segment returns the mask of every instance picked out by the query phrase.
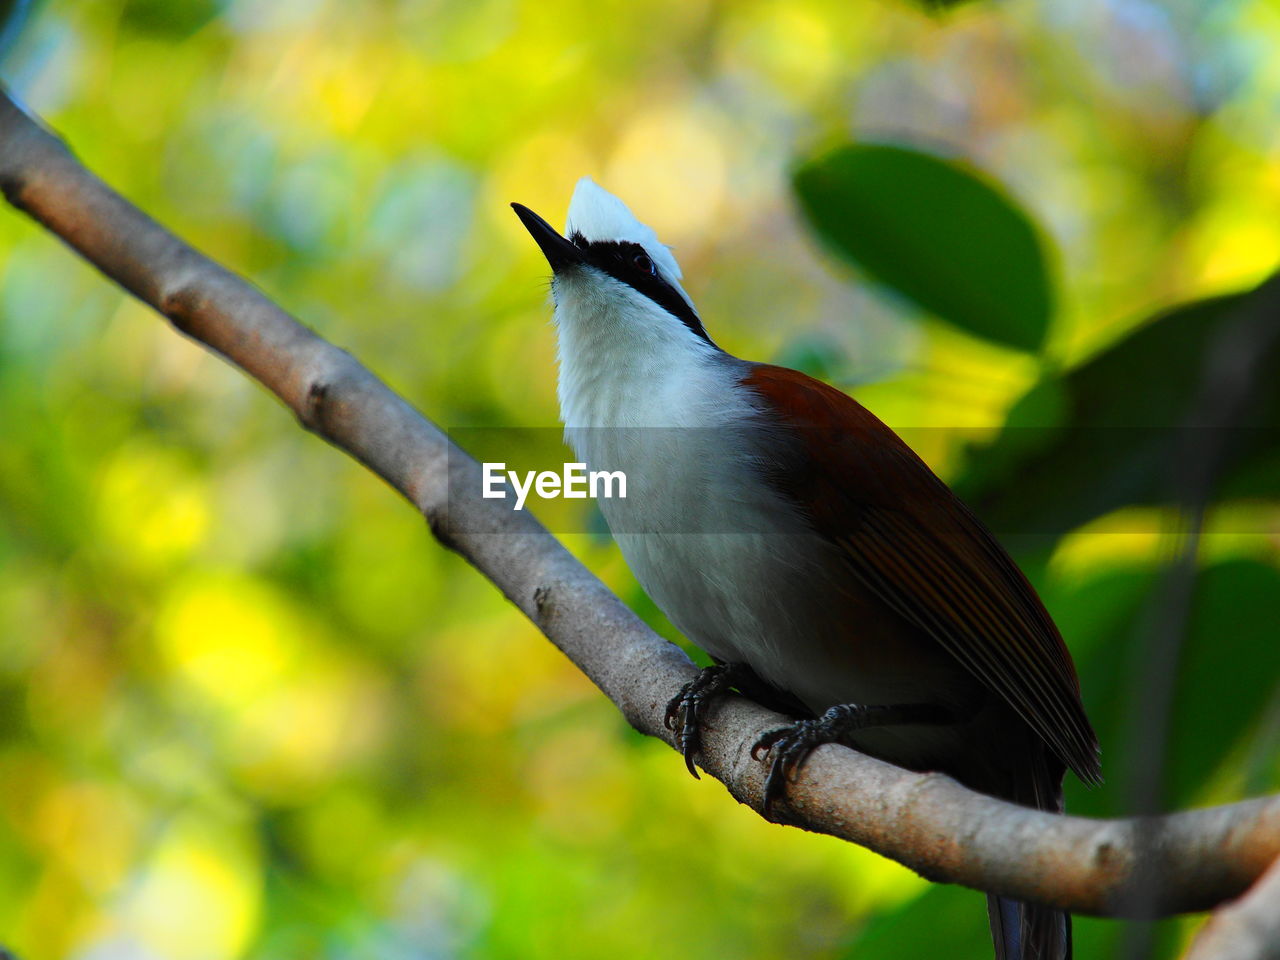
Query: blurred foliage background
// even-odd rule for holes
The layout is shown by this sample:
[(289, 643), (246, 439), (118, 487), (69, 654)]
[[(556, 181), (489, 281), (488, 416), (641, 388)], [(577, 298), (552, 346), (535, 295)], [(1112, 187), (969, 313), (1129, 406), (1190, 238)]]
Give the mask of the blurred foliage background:
[[(1068, 807), (1093, 816), (1125, 813), (1138, 643), (1171, 538), (1162, 461), (1132, 438), (1082, 445), (1080, 427), (1168, 428), (1180, 423), (1224, 302), (1205, 298), (1252, 288), (1280, 263), (1280, 6), (1273, 0), (1093, 0), (915, 5), (907, 0), (656, 0), (643, 4), (581, 0), (50, 0), (17, 5), (22, 23), (4, 34), (3, 81), (63, 134), (86, 163), (135, 202), (355, 354), (445, 427), (554, 426), (554, 361), (542, 258), (506, 205), (517, 199), (557, 222), (579, 175), (596, 176), (673, 244), (711, 333), (732, 353), (799, 366), (855, 392), (990, 516), (1038, 585), (1074, 651), (1109, 782), (1092, 793), (1068, 784)], [(816, 957), (990, 956), (981, 894), (928, 885), (901, 867), (841, 842), (769, 825), (686, 772), (674, 752), (630, 732), (612, 707), (476, 573), (432, 542), (422, 522), (371, 475), (302, 432), (274, 400), (104, 281), (29, 221), (4, 212), (0, 237), (0, 936), (25, 959), (80, 958)], [(1250, 471), (1211, 511), (1178, 691), (1166, 801), (1175, 807), (1221, 802), (1280, 786), (1278, 432), (1264, 433)], [(604, 536), (576, 534), (568, 545), (661, 631), (672, 635)], [(1077, 919), (1078, 956), (1114, 956), (1118, 924)], [(1175, 955), (1197, 919), (1161, 924), (1160, 953)]]

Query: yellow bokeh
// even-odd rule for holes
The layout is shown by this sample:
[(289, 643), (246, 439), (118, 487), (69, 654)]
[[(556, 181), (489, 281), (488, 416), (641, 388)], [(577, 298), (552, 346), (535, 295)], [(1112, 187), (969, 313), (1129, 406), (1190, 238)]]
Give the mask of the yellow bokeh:
[(605, 167), (605, 182), (626, 201), (643, 210), (646, 222), (665, 240), (678, 248), (680, 244), (704, 238), (714, 229), (726, 198), (727, 159), (719, 117), (695, 102), (677, 98), (668, 103), (640, 108), (625, 126)]
[(831, 21), (814, 10), (793, 4), (759, 4), (744, 16), (733, 21), (721, 42), (720, 51), (725, 67), (734, 70), (759, 70), (779, 91), (800, 99), (825, 92), (841, 64)]
[(262, 887), (258, 849), (247, 831), (240, 824), (215, 822), (179, 816), (163, 831), (125, 901), (122, 916), (124, 930), (158, 955), (173, 960), (229, 960), (242, 954), (257, 928), (261, 907)]
[(145, 568), (154, 569), (177, 562), (201, 543), (209, 528), (208, 493), (204, 480), (177, 453), (140, 442), (124, 445), (104, 469), (98, 491), (99, 526), (113, 549), (122, 559)]
[(382, 91), (381, 82), (385, 68), (375, 51), (364, 45), (347, 45), (343, 44), (320, 49), (302, 60), (307, 64), (314, 89), (309, 99), (324, 105), (320, 115), (330, 123), (335, 134), (342, 136), (351, 136), (356, 132)]
[(34, 832), (51, 858), (62, 866), (93, 895), (101, 897), (111, 892), (125, 876), (136, 853), (141, 816), (138, 804), (120, 784), (78, 782), (63, 784), (43, 795), (34, 815)]
[(1221, 293), (1230, 292), (1259, 283), (1280, 264), (1280, 222), (1276, 220), (1279, 204), (1269, 214), (1255, 206), (1231, 209), (1220, 209), (1202, 220), (1192, 235), (1190, 256), (1192, 270), (1203, 293)]
[(504, 153), (486, 179), (484, 212), (497, 225), (512, 247), (531, 261), (537, 256), (536, 248), (530, 247), (528, 234), (511, 212), (509, 204), (517, 201), (533, 209), (559, 229), (563, 226), (569, 198), (578, 179), (583, 176), (599, 176), (598, 162), (581, 138), (570, 131), (546, 128), (518, 140)]
[(302, 646), (302, 626), (297, 615), (282, 597), (257, 580), (232, 574), (195, 576), (177, 583), (158, 612), (155, 628), (155, 644), (164, 665), (215, 703), (239, 706), (275, 690), (299, 660)]
[(304, 673), (261, 695), (237, 712), (231, 723), (229, 748), (240, 779), (261, 795), (282, 798), (295, 798), (343, 772), (349, 764), (369, 760), (385, 737), (392, 694), (374, 675), (352, 662), (308, 657)]
[[(1167, 563), (1174, 557), (1173, 551), (1178, 542), (1176, 533), (1186, 525), (1174, 511), (1168, 509), (1132, 507), (1114, 511), (1067, 534), (1057, 543), (1048, 567), (1054, 578), (1069, 584), (1079, 583), (1107, 571), (1125, 568), (1148, 568)], [(1242, 502), (1213, 510), (1208, 515), (1196, 547), (1201, 562), (1206, 565), (1240, 557), (1254, 557), (1274, 564), (1280, 556), (1280, 512), (1274, 504)]]

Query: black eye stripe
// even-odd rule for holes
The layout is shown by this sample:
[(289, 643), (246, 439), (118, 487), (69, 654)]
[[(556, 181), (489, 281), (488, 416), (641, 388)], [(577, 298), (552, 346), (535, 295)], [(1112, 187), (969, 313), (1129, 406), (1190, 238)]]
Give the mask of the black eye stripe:
[[(708, 343), (712, 342), (696, 313), (683, 297), (661, 277), (644, 247), (638, 243), (615, 241), (588, 242), (580, 233), (575, 232), (569, 239), (583, 251), (584, 261), (638, 291), (680, 320), (693, 332)], [(641, 267), (636, 261), (642, 257), (647, 267)]]

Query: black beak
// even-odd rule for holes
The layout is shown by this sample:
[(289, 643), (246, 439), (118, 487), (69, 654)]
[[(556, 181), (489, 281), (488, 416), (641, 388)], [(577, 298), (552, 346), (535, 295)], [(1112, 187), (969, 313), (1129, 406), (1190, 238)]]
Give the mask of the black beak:
[(542, 251), (553, 271), (558, 271), (564, 266), (582, 262), (582, 256), (578, 247), (562, 236), (542, 218), (524, 205), (512, 202), (511, 206)]

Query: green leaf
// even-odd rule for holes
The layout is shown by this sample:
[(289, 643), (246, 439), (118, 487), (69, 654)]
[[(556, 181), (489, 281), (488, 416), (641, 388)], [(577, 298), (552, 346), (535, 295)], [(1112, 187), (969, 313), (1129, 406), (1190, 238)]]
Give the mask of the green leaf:
[[(1003, 431), (991, 444), (971, 450), (957, 491), (996, 532), (1061, 534), (1121, 507), (1162, 505), (1170, 502), (1172, 469), (1184, 442), (1180, 434), (1200, 393), (1206, 356), (1223, 324), (1233, 320), (1251, 291), (1189, 303), (1160, 315), (1081, 366), (1040, 383), (1015, 406)], [(1237, 428), (1216, 492), (1218, 500), (1272, 497), (1280, 485), (1280, 381), (1271, 381)]]
[[(1177, 810), (1204, 801), (1206, 784), (1237, 784), (1236, 791), (1245, 791), (1255, 756), (1266, 746), (1262, 724), (1276, 691), (1280, 665), (1280, 646), (1271, 641), (1274, 628), (1268, 617), (1280, 592), (1280, 573), (1268, 564), (1248, 559), (1232, 559), (1201, 569), (1196, 583), (1179, 665), (1165, 771), (1166, 807)], [(1140, 659), (1146, 648), (1139, 638), (1150, 623), (1150, 604), (1160, 601), (1161, 570), (1136, 566), (1101, 571), (1081, 583), (1051, 587), (1044, 596), (1076, 659), (1086, 708), (1101, 743), (1105, 786), (1088, 790), (1070, 775), (1064, 782), (1068, 812), (1086, 816), (1109, 817), (1128, 815), (1132, 792), (1134, 695), (1150, 665)]]
[(138, 32), (177, 39), (185, 38), (204, 26), (221, 11), (222, 3), (218, 0), (125, 0), (120, 21)]
[(992, 955), (984, 894), (957, 886), (936, 885), (930, 887), (919, 896), (895, 909), (873, 916), (840, 955), (843, 960), (898, 960), (905, 957), (947, 957), (953, 960), (987, 960)]
[(1201, 573), (1176, 688), (1168, 777), (1169, 807), (1176, 810), (1203, 799), (1204, 784), (1219, 781), (1224, 762), (1248, 762), (1246, 754), (1233, 756), (1236, 743), (1252, 743), (1263, 733), (1258, 726), (1276, 692), (1280, 668), (1280, 645), (1275, 642), (1274, 616), (1280, 591), (1280, 572), (1268, 564), (1242, 559), (1220, 564)]
[[(950, 960), (991, 960), (992, 950), (985, 899), (983, 893), (956, 886), (934, 885), (916, 898), (896, 909), (874, 916), (839, 954), (840, 960), (899, 960), (903, 958), (944, 957)], [(1113, 957), (1118, 955), (1123, 927), (1114, 920), (1075, 916), (1073, 920), (1074, 956), (1079, 957)], [(1179, 918), (1158, 921), (1156, 957), (1177, 957)]]
[(979, 337), (1031, 352), (1043, 343), (1052, 309), (1052, 291), (1041, 240), (1029, 217), (985, 179), (957, 164), (897, 145), (849, 144), (798, 168), (793, 183), (803, 209), (814, 229), (835, 252), (930, 312)]

